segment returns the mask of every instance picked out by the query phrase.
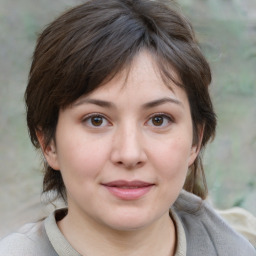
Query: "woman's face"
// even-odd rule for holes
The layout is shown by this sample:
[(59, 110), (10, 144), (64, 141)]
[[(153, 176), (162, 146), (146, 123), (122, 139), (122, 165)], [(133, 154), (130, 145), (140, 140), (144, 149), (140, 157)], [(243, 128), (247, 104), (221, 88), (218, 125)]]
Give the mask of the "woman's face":
[(47, 160), (51, 167), (61, 172), (67, 192), (69, 215), (116, 230), (124, 230), (139, 229), (150, 225), (161, 219), (168, 216), (169, 207), (174, 203), (184, 184), (188, 168), (193, 162), (197, 155), (197, 147), (192, 144), (193, 137), (192, 123), (188, 99), (184, 90), (171, 83), (169, 89), (163, 82), (154, 65), (153, 59), (149, 53), (141, 52), (134, 60), (127, 77), (127, 72), (120, 73), (110, 81), (90, 94), (80, 98), (71, 106), (60, 112), (56, 132), (56, 145), (52, 142), (45, 152)]

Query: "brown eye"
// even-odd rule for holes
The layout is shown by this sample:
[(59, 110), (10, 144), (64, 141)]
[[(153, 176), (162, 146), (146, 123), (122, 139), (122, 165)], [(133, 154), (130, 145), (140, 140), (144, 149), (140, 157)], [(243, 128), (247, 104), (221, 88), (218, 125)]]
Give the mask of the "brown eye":
[(109, 120), (102, 115), (98, 114), (91, 114), (89, 115), (88, 116), (84, 118), (83, 123), (87, 126), (93, 128), (103, 128), (111, 125), (112, 124), (108, 121)]
[(165, 119), (161, 116), (154, 116), (152, 119), (152, 121), (153, 125), (157, 126), (161, 126), (163, 124), (164, 120)]
[(145, 123), (148, 125), (152, 127), (164, 128), (169, 126), (172, 122), (173, 124), (173, 118), (170, 116), (166, 114), (158, 114), (151, 116), (151, 118)]
[(91, 117), (91, 124), (94, 126), (101, 126), (103, 123), (103, 118), (100, 116), (93, 116), (95, 117)]

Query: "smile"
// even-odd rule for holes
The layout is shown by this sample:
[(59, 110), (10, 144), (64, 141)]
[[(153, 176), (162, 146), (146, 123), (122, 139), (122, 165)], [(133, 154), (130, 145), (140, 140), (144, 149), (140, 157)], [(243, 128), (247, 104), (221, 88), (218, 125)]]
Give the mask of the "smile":
[(141, 181), (131, 181), (117, 180), (119, 181), (114, 181), (107, 183), (102, 184), (111, 194), (120, 199), (125, 200), (135, 200), (140, 198), (147, 194), (155, 184)]

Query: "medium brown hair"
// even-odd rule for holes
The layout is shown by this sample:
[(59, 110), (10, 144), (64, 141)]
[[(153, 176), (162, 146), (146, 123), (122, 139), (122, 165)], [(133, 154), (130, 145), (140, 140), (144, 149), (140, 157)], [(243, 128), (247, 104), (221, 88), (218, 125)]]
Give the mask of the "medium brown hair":
[[(189, 100), (193, 125), (194, 144), (199, 143), (199, 127), (205, 127), (201, 145), (203, 149), (209, 139), (214, 137), (216, 122), (215, 115), (209, 94), (208, 87), (211, 81), (211, 72), (208, 64), (201, 52), (195, 37), (191, 24), (177, 10), (173, 1), (140, 0), (90, 0), (66, 12), (47, 26), (38, 39), (34, 54), (27, 88), (25, 94), (25, 98), (27, 109), (27, 123), (31, 140), (35, 148), (41, 148), (36, 134), (39, 130), (44, 136), (45, 148), (55, 137), (55, 132), (58, 119), (59, 110), (68, 106), (80, 97), (94, 90), (113, 77), (124, 68), (128, 67), (133, 59), (141, 50), (146, 49), (154, 56), (163, 79), (168, 83), (169, 79), (175, 80), (171, 74), (170, 67), (179, 75), (179, 81), (174, 82), (185, 90)], [(207, 187), (200, 154), (189, 170), (184, 189), (205, 198), (207, 191)], [(66, 191), (60, 172), (54, 170), (45, 162), (45, 171), (43, 192), (54, 191), (66, 201)]]

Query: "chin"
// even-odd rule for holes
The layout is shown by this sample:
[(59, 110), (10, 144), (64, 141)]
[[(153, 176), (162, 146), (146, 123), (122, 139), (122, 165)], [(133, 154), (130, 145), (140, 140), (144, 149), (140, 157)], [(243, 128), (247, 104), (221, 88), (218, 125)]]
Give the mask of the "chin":
[(112, 223), (112, 225), (110, 226), (112, 230), (114, 230), (122, 232), (126, 232), (140, 230), (148, 226), (148, 223), (142, 222), (136, 222), (134, 223), (130, 221), (125, 222), (127, 223), (121, 222), (123, 223)]
[(109, 226), (111, 229), (121, 231), (128, 231), (139, 230), (151, 225), (154, 221), (156, 219), (158, 219), (152, 216), (148, 216), (148, 214), (144, 214), (140, 212), (131, 212), (127, 213), (128, 212), (121, 214), (114, 214), (114, 216), (109, 216), (111, 217), (104, 220), (105, 224)]

